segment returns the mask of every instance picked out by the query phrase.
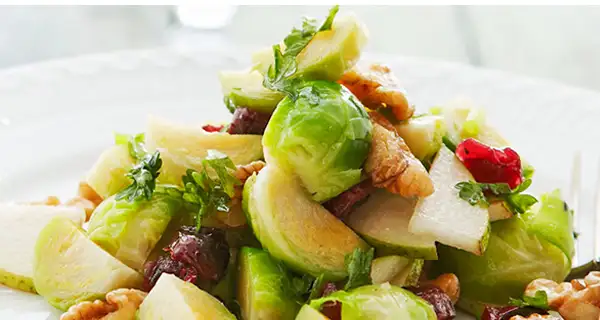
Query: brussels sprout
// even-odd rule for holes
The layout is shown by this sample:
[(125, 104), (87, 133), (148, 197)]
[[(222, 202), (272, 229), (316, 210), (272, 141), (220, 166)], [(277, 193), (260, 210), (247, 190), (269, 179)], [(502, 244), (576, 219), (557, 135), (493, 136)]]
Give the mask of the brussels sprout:
[(325, 302), (332, 301), (341, 302), (342, 307), (341, 318), (345, 320), (374, 319), (372, 320), (387, 319), (413, 319), (434, 320), (438, 319), (432, 307), (429, 303), (410, 292), (399, 287), (393, 286), (388, 283), (377, 285), (370, 285), (357, 288), (349, 292), (341, 291), (336, 292), (326, 297), (314, 300), (309, 303), (312, 308), (319, 309)]
[(303, 305), (295, 319), (296, 320), (329, 320), (329, 319), (318, 311), (308, 305)]
[(368, 247), (354, 232), (317, 202), (312, 201), (295, 176), (286, 173), (274, 165), (270, 164), (248, 180), (244, 187), (243, 202), (244, 210), (255, 235), (265, 249), (274, 257), (281, 260), (296, 271), (309, 274), (316, 277), (325, 274), (327, 279), (340, 280), (348, 275), (345, 268), (344, 259), (346, 255), (352, 253), (357, 247), (366, 250)]
[(33, 281), (37, 292), (47, 300), (49, 304), (61, 310), (66, 310), (71, 306), (83, 301), (92, 301), (96, 299), (101, 299), (110, 291), (121, 288), (140, 288), (143, 281), (142, 275), (127, 266), (103, 250), (87, 238), (83, 230), (68, 218), (59, 216), (52, 219), (40, 232), (35, 245), (35, 254), (33, 260)]
[(263, 75), (257, 71), (227, 71), (219, 74), (223, 94), (230, 99), (237, 106), (241, 106), (250, 108), (260, 112), (271, 113), (283, 98), (285, 94), (278, 92), (269, 90), (263, 86)]
[(192, 283), (186, 282), (171, 274), (163, 273), (156, 284), (141, 304), (137, 314), (136, 319), (143, 320), (168, 319), (186, 320), (209, 319), (235, 320), (236, 318), (219, 300), (197, 287)]
[(260, 319), (267, 320), (277, 320), (294, 319), (300, 306), (298, 293), (294, 291), (294, 287), (292, 284), (292, 277), (282, 264), (272, 259), (268, 253), (260, 249), (245, 247), (240, 249), (239, 258), (238, 302), (239, 302), (243, 319), (250, 320)]
[(288, 97), (281, 101), (267, 126), (263, 139), (264, 153), (268, 163), (273, 163), (297, 175), (311, 194), (314, 200), (321, 202), (332, 198), (360, 181), (361, 167), (366, 158), (370, 147), (372, 126), (366, 112), (361, 104), (347, 89), (336, 83), (321, 81), (314, 81), (303, 84), (298, 90), (298, 96), (295, 101)]
[(144, 262), (161, 237), (171, 219), (181, 206), (181, 201), (167, 195), (155, 193), (150, 201), (130, 202), (123, 200), (116, 200), (114, 196), (103, 201), (94, 211), (91, 217), (88, 230), (89, 238), (105, 250), (130, 267), (137, 270), (141, 270)]
[(557, 192), (541, 196), (541, 203), (524, 214), (516, 215), (509, 219), (497, 221), (491, 224), (491, 232), (487, 250), (483, 256), (476, 256), (463, 251), (443, 246), (438, 251), (440, 259), (435, 268), (439, 273), (452, 272), (458, 276), (461, 284), (461, 306), (474, 314), (481, 314), (481, 303), (505, 305), (510, 297), (520, 297), (526, 285), (534, 279), (545, 278), (560, 282), (569, 273), (570, 265), (569, 256), (564, 252), (573, 253), (571, 213), (565, 211)]

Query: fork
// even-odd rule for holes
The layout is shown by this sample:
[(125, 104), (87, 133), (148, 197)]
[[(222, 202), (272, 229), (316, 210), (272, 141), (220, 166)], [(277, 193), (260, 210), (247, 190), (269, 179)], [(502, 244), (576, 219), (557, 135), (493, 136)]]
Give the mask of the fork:
[[(581, 258), (580, 256), (581, 240), (576, 239), (575, 246), (575, 254), (572, 260), (572, 269), (567, 278), (567, 280), (582, 278), (586, 276), (591, 271), (600, 271), (600, 236), (598, 232), (600, 229), (600, 164), (599, 167), (599, 175), (596, 182), (593, 205), (594, 210), (592, 235), (593, 235), (593, 259), (583, 264), (580, 263)], [(574, 213), (573, 222), (575, 231), (580, 231), (581, 203), (582, 192), (581, 183), (582, 178), (581, 165), (582, 167), (581, 153), (577, 152), (574, 156), (572, 166), (571, 175), (570, 198), (570, 205)]]

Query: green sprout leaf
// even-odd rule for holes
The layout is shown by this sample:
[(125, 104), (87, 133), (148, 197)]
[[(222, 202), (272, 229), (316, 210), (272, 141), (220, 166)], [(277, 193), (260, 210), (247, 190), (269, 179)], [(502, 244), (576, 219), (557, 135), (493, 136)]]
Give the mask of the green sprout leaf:
[(214, 150), (208, 150), (208, 156), (202, 162), (203, 171), (199, 172), (189, 168), (186, 173), (182, 178), (184, 188), (182, 198), (187, 204), (197, 208), (196, 226), (200, 230), (202, 218), (216, 211), (229, 212), (229, 203), (235, 192), (235, 186), (242, 184), (231, 172), (236, 168), (234, 164), (226, 155)]
[(144, 144), (145, 136), (143, 134), (131, 135), (116, 134), (115, 139), (116, 144), (121, 145), (127, 145), (131, 157), (137, 161), (137, 164), (125, 175), (132, 180), (131, 184), (116, 195), (117, 200), (125, 199), (129, 202), (133, 202), (141, 200), (150, 200), (155, 189), (156, 185), (156, 180), (159, 175), (159, 171), (162, 165), (162, 161), (159, 152), (149, 153), (145, 148)]
[(327, 281), (326, 280), (325, 274), (320, 274), (313, 282), (311, 288), (311, 290), (309, 296), (308, 301), (318, 298), (319, 298)]
[(317, 28), (317, 20), (304, 17), (301, 30), (294, 27), (290, 33), (284, 38), (285, 52), (281, 52), (281, 45), (273, 45), (274, 63), (269, 68), (263, 82), (263, 86), (271, 90), (283, 92), (295, 100), (295, 89), (301, 81), (293, 77), (297, 70), (297, 63), (296, 58), (301, 51), (305, 48), (318, 32), (323, 31), (330, 30), (334, 19), (340, 7), (336, 5), (330, 9), (328, 16), (321, 27)]
[(455, 143), (451, 140), (451, 138), (447, 136), (443, 136), (442, 139), (443, 144), (450, 150), (454, 153), (455, 153), (457, 147)]
[(549, 310), (548, 300), (547, 293), (542, 290), (538, 290), (533, 297), (524, 295), (522, 299), (509, 298), (509, 304), (514, 306), (521, 307), (531, 307), (538, 308), (546, 310)]
[(364, 251), (357, 247), (353, 252), (345, 257), (345, 264), (349, 277), (344, 287), (345, 291), (362, 286), (371, 284), (372, 280), (370, 275), (371, 271), (371, 266), (374, 255), (374, 248)]
[(471, 181), (461, 182), (455, 185), (455, 188), (459, 190), (459, 197), (473, 205), (479, 205), (483, 207), (489, 207), (489, 200), (486, 194), (492, 197), (496, 197), (504, 200), (509, 210), (517, 215), (525, 212), (533, 205), (539, 201), (531, 195), (521, 193), (528, 189), (532, 182), (531, 179), (526, 179), (517, 187), (513, 190), (505, 183), (479, 183)]

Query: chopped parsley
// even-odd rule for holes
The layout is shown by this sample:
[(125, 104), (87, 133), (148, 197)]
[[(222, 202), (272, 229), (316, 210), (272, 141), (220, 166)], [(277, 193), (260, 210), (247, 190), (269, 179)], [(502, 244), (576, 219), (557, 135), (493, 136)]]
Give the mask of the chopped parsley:
[(532, 307), (541, 309), (546, 310), (550, 309), (548, 302), (548, 298), (546, 292), (542, 290), (538, 290), (533, 297), (524, 295), (522, 299), (509, 298), (509, 304), (514, 306), (521, 307)]
[(156, 185), (156, 180), (159, 175), (159, 171), (162, 165), (159, 151), (150, 154), (144, 147), (144, 134), (128, 136), (126, 135), (116, 134), (116, 143), (122, 145), (127, 145), (131, 157), (137, 162), (130, 171), (125, 175), (133, 181), (130, 185), (115, 195), (117, 200), (125, 199), (129, 202), (133, 202), (143, 200), (150, 200), (155, 189)]
[(374, 248), (364, 251), (357, 247), (351, 254), (346, 255), (345, 260), (345, 266), (349, 276), (344, 288), (345, 291), (358, 287), (371, 284), (372, 280), (370, 275), (371, 271), (371, 266), (374, 255)]
[(538, 202), (536, 198), (531, 195), (521, 193), (528, 189), (531, 184), (531, 179), (525, 179), (518, 187), (513, 190), (505, 183), (479, 183), (471, 181), (460, 182), (454, 186), (459, 190), (459, 197), (473, 205), (479, 205), (483, 207), (488, 207), (490, 204), (486, 195), (486, 193), (492, 197), (499, 198), (505, 201), (508, 209), (512, 212), (516, 214), (524, 213), (534, 204)]

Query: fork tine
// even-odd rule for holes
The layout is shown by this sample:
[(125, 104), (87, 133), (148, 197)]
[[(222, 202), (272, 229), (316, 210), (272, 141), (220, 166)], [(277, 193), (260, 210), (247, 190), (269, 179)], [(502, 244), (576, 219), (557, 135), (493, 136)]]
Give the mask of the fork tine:
[[(570, 197), (570, 202), (569, 204), (574, 213), (573, 222), (575, 231), (579, 231), (580, 202), (581, 192), (581, 152), (577, 151), (574, 156), (572, 166), (571, 174)], [(574, 256), (572, 260), (572, 266), (579, 266), (580, 241), (576, 241), (575, 245), (576, 247)]]

